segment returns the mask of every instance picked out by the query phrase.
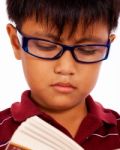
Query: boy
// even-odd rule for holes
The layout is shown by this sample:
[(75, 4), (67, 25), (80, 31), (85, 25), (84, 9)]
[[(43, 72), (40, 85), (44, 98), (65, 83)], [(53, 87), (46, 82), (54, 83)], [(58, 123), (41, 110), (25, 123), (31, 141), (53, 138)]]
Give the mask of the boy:
[(116, 36), (110, 32), (116, 28), (120, 10), (120, 0), (114, 0), (60, 0), (7, 0), (7, 9), (9, 18), (14, 22), (16, 26), (9, 24), (7, 25), (7, 29), (16, 58), (22, 61), (23, 68), (26, 79), (30, 89), (22, 94), (21, 101), (20, 103), (15, 103), (9, 108), (1, 112), (0, 113), (0, 148), (4, 150), (14, 132), (21, 123), (30, 117), (36, 115), (60, 130), (70, 137), (87, 150), (110, 150), (120, 148), (120, 117), (116, 112), (104, 108), (99, 104), (95, 102), (89, 94), (94, 87), (97, 80), (101, 64), (103, 60), (107, 59), (111, 44)]

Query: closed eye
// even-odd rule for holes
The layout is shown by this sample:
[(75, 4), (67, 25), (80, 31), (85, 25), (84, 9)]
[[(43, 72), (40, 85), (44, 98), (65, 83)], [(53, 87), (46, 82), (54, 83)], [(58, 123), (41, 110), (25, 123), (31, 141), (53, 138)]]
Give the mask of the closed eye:
[(78, 52), (86, 55), (91, 55), (96, 53), (97, 51), (97, 49), (89, 49), (81, 48), (77, 48), (77, 51), (80, 51)]
[(28, 44), (28, 47), (29, 45), (30, 49), (39, 50), (44, 50), (48, 51), (55, 50), (57, 49), (57, 45), (43, 41), (40, 41), (30, 40)]
[(37, 49), (40, 50), (55, 50), (56, 48), (56, 46), (55, 45), (51, 46), (38, 45), (36, 45)]

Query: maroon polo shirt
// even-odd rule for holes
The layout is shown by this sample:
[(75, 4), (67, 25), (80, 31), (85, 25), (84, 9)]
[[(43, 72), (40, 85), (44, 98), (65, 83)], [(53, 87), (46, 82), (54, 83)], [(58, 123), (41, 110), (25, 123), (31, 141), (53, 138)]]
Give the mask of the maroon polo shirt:
[[(75, 141), (79, 144), (86, 150), (111, 150), (115, 149), (120, 148), (120, 115), (119, 115), (115, 112), (111, 110), (103, 108), (99, 103), (94, 102), (92, 98), (89, 95), (86, 99), (86, 103), (88, 111), (88, 113), (81, 124), (76, 135), (73, 139)], [(21, 101), (22, 102), (19, 102), (12, 104), (11, 108), (9, 108), (1, 112), (0, 113), (0, 150), (4, 150), (14, 132), (20, 124), (28, 118), (35, 115), (43, 119), (47, 122), (60, 130), (67, 135), (72, 138), (72, 137), (68, 130), (66, 129), (53, 119), (53, 118), (46, 114), (40, 111), (37, 105), (32, 100), (30, 97), (30, 91), (26, 91), (22, 94)]]

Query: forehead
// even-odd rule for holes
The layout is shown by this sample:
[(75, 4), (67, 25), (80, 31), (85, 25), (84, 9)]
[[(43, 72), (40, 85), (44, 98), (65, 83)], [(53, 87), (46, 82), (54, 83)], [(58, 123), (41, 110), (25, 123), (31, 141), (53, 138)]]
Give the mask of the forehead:
[(41, 37), (41, 35), (47, 35), (52, 38), (52, 36), (60, 39), (61, 41), (70, 39), (74, 39), (76, 40), (82, 38), (100, 38), (104, 40), (105, 38), (105, 41), (108, 37), (109, 31), (108, 32), (108, 27), (105, 23), (101, 22), (95, 22), (95, 23), (90, 25), (85, 29), (83, 25), (82, 25), (80, 21), (77, 27), (76, 26), (75, 33), (74, 31), (72, 35), (71, 33), (72, 27), (69, 23), (65, 25), (61, 34), (59, 36), (59, 30), (56, 25), (52, 24), (51, 22), (47, 23), (43, 22), (36, 22), (36, 20), (34, 19), (27, 19), (23, 24), (21, 29), (23, 33), (24, 33), (29, 36), (37, 37)]

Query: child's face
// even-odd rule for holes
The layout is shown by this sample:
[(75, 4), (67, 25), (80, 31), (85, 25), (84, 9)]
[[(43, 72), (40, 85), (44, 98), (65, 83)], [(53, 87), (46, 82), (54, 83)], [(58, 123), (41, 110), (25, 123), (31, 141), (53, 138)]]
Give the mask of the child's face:
[[(101, 62), (97, 63), (89, 64), (84, 64), (76, 62), (69, 51), (65, 52), (62, 57), (56, 60), (45, 60), (36, 58), (24, 52), (20, 46), (17, 40), (15, 40), (16, 34), (15, 30), (12, 26), (8, 25), (8, 30), (12, 43), (16, 58), (21, 59), (26, 79), (29, 85), (32, 92), (31, 93), (32, 98), (41, 106), (46, 110), (66, 110), (74, 108), (83, 104), (85, 104), (85, 99), (89, 94), (94, 87), (95, 86), (101, 64)], [(105, 44), (108, 39), (108, 30), (107, 26), (101, 23), (96, 23), (93, 28), (89, 27), (83, 35), (82, 29), (80, 25), (74, 35), (70, 38), (68, 38), (70, 28), (67, 25), (61, 37), (60, 42), (67, 45), (84, 44)], [(22, 27), (21, 32), (27, 36), (41, 38), (46, 39), (52, 41), (52, 36), (57, 34), (55, 29), (52, 30), (46, 27), (46, 25), (37, 23), (32, 19), (24, 22)], [(80, 40), (85, 38), (82, 43), (76, 43), (76, 41)]]

